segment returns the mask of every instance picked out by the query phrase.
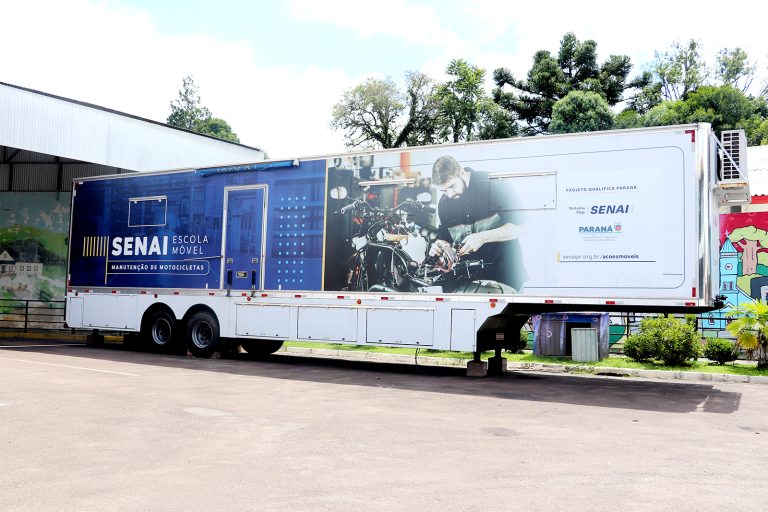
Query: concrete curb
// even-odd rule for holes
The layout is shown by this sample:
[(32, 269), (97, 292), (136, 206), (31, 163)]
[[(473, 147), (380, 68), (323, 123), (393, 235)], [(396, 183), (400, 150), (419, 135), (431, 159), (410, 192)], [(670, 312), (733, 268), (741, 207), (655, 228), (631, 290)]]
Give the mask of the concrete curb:
[[(610, 367), (597, 367), (585, 365), (565, 365), (541, 363), (531, 363), (507, 361), (508, 371), (521, 370), (549, 373), (576, 374), (610, 377), (624, 377), (663, 380), (677, 380), (689, 382), (725, 382), (763, 384), (768, 386), (768, 377), (712, 373), (633, 369)], [(296, 347), (283, 347), (277, 352), (306, 356), (331, 357), (349, 360), (364, 360), (405, 364), (415, 364), (415, 356), (359, 351)], [(465, 367), (469, 359), (419, 356), (417, 360), (419, 365), (432, 366), (442, 366)]]

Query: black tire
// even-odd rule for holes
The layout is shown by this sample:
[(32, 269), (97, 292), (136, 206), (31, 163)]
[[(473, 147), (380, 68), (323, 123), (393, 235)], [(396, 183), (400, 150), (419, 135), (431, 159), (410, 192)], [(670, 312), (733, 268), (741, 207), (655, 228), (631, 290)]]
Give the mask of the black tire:
[(478, 280), (467, 283), (464, 283), (452, 290), (453, 293), (486, 294), (502, 295), (517, 294), (517, 291), (513, 288), (505, 284), (496, 281), (488, 280)]
[(149, 349), (161, 351), (169, 351), (176, 345), (178, 337), (178, 326), (175, 318), (171, 313), (166, 310), (156, 310), (147, 317), (144, 327), (142, 331), (144, 342)]
[(279, 340), (247, 340), (243, 341), (240, 341), (240, 344), (245, 351), (250, 355), (257, 356), (265, 356), (273, 353), (279, 350), (283, 345), (283, 341)]
[(188, 349), (195, 357), (204, 358), (210, 358), (215, 353), (220, 350), (221, 340), (219, 334), (219, 325), (215, 316), (211, 313), (207, 311), (199, 311), (191, 316), (187, 322), (186, 327), (186, 344)]

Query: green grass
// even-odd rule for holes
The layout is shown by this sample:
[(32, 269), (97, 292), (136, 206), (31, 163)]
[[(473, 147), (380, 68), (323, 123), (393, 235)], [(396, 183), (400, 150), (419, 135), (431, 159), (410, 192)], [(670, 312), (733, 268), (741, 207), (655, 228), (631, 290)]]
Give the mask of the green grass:
[[(568, 357), (544, 356), (537, 356), (529, 352), (518, 354), (503, 352), (504, 357), (511, 362), (551, 364), (574, 366), (608, 367), (630, 369), (657, 370), (683, 372), (695, 372), (758, 376), (768, 376), (768, 368), (759, 369), (753, 364), (745, 362), (729, 363), (723, 366), (705, 361), (697, 361), (685, 366), (665, 366), (660, 363), (639, 363), (623, 356), (612, 355), (600, 362), (574, 362)], [(295, 347), (312, 348), (406, 355), (413, 356), (416, 352), (417, 348), (407, 348), (346, 344), (335, 344), (307, 342), (289, 341), (284, 346)], [(422, 348), (418, 350), (421, 356), (466, 359), (472, 359), (473, 354), (469, 352), (458, 352), (435, 350)], [(482, 353), (482, 359), (486, 359), (495, 354), (492, 350)]]

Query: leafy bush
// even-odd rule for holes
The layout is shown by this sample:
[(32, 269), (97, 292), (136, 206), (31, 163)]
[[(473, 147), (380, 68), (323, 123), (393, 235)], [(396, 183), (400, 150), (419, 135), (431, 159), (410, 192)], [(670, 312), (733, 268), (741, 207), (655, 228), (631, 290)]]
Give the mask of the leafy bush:
[(737, 345), (751, 356), (756, 353), (758, 360), (757, 364), (758, 368), (768, 368), (768, 303), (762, 300), (748, 302), (728, 311), (725, 315), (734, 319), (725, 328), (736, 337)]
[(672, 366), (677, 366), (685, 364), (687, 360), (698, 358), (701, 354), (701, 348), (700, 337), (697, 331), (688, 323), (682, 323), (672, 318), (667, 318), (668, 322), (668, 326), (663, 332), (661, 340), (659, 357), (665, 365)]
[(526, 348), (528, 341), (528, 336), (527, 332), (524, 327), (520, 329), (519, 337), (516, 341), (516, 343), (510, 343), (507, 347), (506, 345), (505, 351), (511, 353), (521, 353)]
[(526, 348), (528, 343), (528, 332), (525, 328), (521, 328), (520, 333), (520, 342), (522, 346), (521, 346), (519, 351), (518, 352)]
[(737, 346), (728, 340), (717, 338), (708, 339), (704, 348), (704, 353), (705, 357), (713, 361), (717, 361), (721, 366), (728, 362), (736, 360), (738, 353)]
[(656, 338), (650, 335), (638, 332), (638, 333), (628, 337), (623, 346), (623, 351), (626, 356), (638, 362), (646, 362), (657, 357), (658, 353), (658, 342)]
[(690, 323), (681, 321), (671, 317), (647, 317), (641, 321), (639, 332), (629, 337), (624, 345), (624, 353), (629, 357), (639, 362), (644, 362), (654, 359), (661, 359), (665, 365), (675, 366), (684, 364), (687, 360), (697, 358), (701, 352), (701, 347), (698, 333)]

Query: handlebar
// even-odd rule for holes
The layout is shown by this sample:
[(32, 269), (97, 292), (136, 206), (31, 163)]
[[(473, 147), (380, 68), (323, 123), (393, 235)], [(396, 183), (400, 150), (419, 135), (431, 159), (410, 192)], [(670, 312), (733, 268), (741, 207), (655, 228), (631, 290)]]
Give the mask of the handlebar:
[(411, 198), (407, 199), (399, 204), (392, 208), (380, 208), (372, 207), (365, 199), (357, 198), (351, 203), (337, 210), (336, 213), (344, 214), (348, 212), (360, 209), (365, 211), (364, 213), (375, 215), (387, 215), (396, 214), (398, 210), (405, 209), (411, 209), (429, 213), (434, 213), (435, 209), (423, 203), (416, 201)]

